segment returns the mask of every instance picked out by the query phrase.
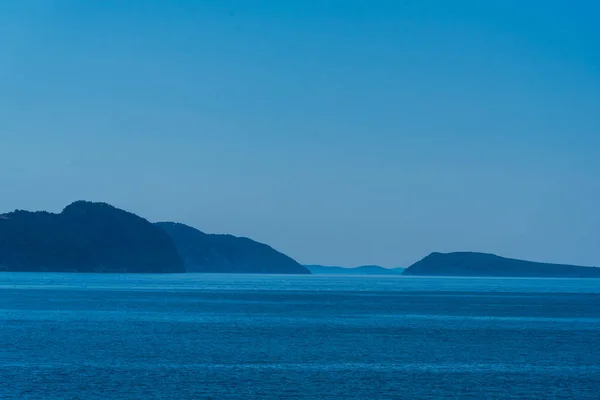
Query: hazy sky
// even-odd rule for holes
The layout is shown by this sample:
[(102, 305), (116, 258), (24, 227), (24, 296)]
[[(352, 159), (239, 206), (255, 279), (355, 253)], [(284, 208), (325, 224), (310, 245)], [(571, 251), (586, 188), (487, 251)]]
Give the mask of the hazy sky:
[(109, 202), (150, 219), (182, 221), (208, 232), (228, 232), (264, 241), (304, 263), (406, 265), (433, 251), (475, 250), (535, 260), (600, 265), (600, 1), (375, 0), (53, 1), (0, 1), (0, 212), (21, 209), (60, 211), (68, 202), (79, 199)]

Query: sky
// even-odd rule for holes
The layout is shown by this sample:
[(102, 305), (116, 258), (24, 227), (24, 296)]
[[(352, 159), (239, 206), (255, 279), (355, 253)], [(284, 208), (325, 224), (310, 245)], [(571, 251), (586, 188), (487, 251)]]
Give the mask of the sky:
[(480, 251), (533, 260), (600, 266), (600, 34), (598, 1), (358, 0), (248, 0), (190, 1), (112, 0), (0, 1), (0, 213), (18, 209), (58, 211), (74, 200), (105, 201), (154, 221), (167, 220), (183, 222), (207, 232), (236, 234), (262, 241), (306, 264), (407, 266), (433, 251)]

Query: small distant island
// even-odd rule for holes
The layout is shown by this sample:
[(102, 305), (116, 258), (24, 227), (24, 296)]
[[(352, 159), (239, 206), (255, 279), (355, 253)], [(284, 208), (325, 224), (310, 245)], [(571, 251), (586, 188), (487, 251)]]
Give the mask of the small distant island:
[(600, 268), (535, 262), (501, 257), (493, 254), (470, 252), (439, 253), (435, 252), (407, 268), (402, 275), (409, 276), (458, 276), (481, 277), (545, 277), (568, 278), (600, 278)]
[(355, 267), (327, 266), (321, 265), (304, 265), (314, 274), (339, 274), (350, 275), (348, 274), (357, 275), (401, 275), (405, 269), (402, 268), (387, 268), (375, 265), (366, 265)]

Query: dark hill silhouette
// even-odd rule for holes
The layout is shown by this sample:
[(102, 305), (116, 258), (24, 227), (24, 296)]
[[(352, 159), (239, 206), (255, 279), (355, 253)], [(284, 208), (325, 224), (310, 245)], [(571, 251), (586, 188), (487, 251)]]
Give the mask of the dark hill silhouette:
[(68, 206), (59, 214), (40, 212), (17, 211), (0, 216), (0, 270), (9, 271), (103, 272), (132, 272), (149, 273), (184, 272), (183, 261), (178, 255), (174, 244), (165, 232), (139, 216), (116, 208), (107, 204), (78, 201)]
[(285, 274), (309, 274), (311, 272), (291, 258), (277, 251), (265, 244), (246, 238), (229, 235), (207, 234), (184, 224), (169, 222), (161, 222), (156, 224), (170, 235), (184, 261), (186, 270), (190, 272), (219, 273), (262, 273)]
[(535, 262), (506, 258), (491, 254), (470, 252), (455, 252), (453, 253), (433, 253), (406, 269), (403, 275), (440, 276), (469, 276), (492, 277), (558, 277), (581, 278), (600, 278), (600, 268), (568, 265), (552, 264)]

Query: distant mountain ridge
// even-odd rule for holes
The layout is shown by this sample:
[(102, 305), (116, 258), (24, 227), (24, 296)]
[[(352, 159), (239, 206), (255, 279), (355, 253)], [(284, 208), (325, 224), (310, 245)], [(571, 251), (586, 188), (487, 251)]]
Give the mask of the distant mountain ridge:
[(457, 276), (490, 277), (541, 277), (574, 278), (600, 278), (600, 268), (569, 265), (544, 263), (521, 260), (501, 257), (493, 254), (469, 252), (439, 253), (435, 252), (412, 265), (404, 271), (404, 275), (429, 276)]
[(370, 275), (399, 275), (403, 273), (404, 269), (402, 268), (387, 268), (375, 265), (366, 265), (355, 267), (328, 266), (320, 265), (304, 265), (314, 274), (347, 274)]
[(191, 272), (216, 273), (260, 273), (283, 274), (310, 274), (310, 271), (288, 256), (279, 252), (267, 245), (248, 238), (217, 234), (207, 234), (185, 224), (170, 222), (160, 222), (155, 224), (165, 231), (171, 238), (184, 262), (186, 271)]
[(374, 265), (347, 268), (317, 265), (302, 266), (293, 259), (267, 245), (247, 238), (218, 234), (208, 234), (186, 225), (172, 222), (152, 223), (141, 217), (105, 203), (76, 201), (57, 214), (42, 211), (34, 212), (18, 210), (0, 215), (0, 271), (159, 273), (190, 272), (233, 273), (306, 274), (336, 274), (444, 276), (519, 277), (543, 277), (600, 278), (600, 268), (535, 262), (506, 258), (491, 254), (471, 252), (432, 253), (404, 270), (400, 268), (389, 269)]

